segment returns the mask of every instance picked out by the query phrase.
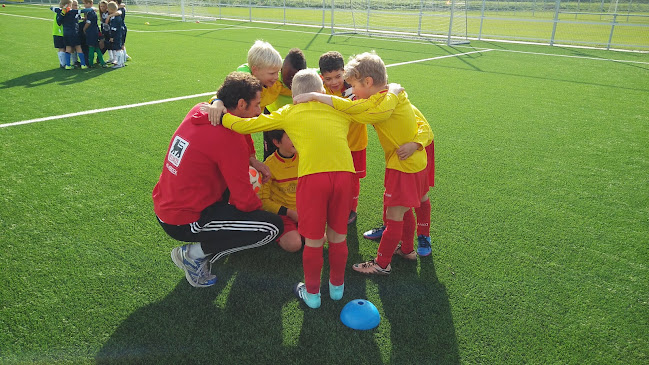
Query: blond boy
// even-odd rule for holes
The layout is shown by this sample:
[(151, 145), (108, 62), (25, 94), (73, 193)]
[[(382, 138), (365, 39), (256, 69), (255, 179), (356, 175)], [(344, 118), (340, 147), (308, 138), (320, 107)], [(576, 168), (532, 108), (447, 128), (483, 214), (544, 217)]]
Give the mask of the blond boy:
[[(424, 149), (432, 140), (433, 136), (427, 123), (417, 123), (415, 110), (403, 91), (398, 96), (398, 101), (392, 110), (384, 110), (380, 113), (386, 118), (372, 123), (376, 130), (385, 155), (386, 164), (384, 202), (386, 209), (386, 228), (383, 234), (376, 258), (353, 266), (354, 270), (362, 273), (388, 275), (391, 271), (391, 260), (394, 253), (409, 259), (416, 259), (413, 242), (415, 230), (414, 219), (411, 208), (420, 206), (423, 199), (427, 199), (428, 177), (426, 169), (427, 157)], [(360, 118), (366, 123), (373, 119), (379, 119), (374, 109), (378, 105), (385, 105), (384, 100), (387, 96), (387, 73), (384, 63), (378, 55), (368, 52), (355, 56), (345, 67), (344, 79), (352, 86), (354, 93), (360, 100), (352, 101), (342, 98), (320, 95), (313, 93), (296, 98), (296, 102), (302, 102), (306, 100), (317, 100), (330, 104), (336, 109)], [(404, 215), (408, 217), (404, 226)], [(399, 241), (403, 241), (403, 246), (399, 247)]]

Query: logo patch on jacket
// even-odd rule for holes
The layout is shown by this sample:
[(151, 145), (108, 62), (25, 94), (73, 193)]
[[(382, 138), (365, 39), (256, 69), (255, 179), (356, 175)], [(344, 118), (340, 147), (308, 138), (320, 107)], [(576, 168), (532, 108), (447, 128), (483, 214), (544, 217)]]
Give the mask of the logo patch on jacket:
[(189, 142), (183, 139), (179, 136), (175, 136), (168, 154), (168, 161), (175, 166), (178, 167), (181, 162), (183, 156), (189, 145)]

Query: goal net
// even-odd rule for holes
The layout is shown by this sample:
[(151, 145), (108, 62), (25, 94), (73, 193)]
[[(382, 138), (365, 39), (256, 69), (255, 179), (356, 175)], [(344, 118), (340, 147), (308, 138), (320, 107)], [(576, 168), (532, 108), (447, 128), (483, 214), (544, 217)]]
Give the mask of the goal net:
[(467, 32), (467, 14), (468, 0), (404, 0), (400, 1), (378, 0), (331, 0), (331, 26), (332, 34), (359, 33), (379, 34), (383, 36), (424, 38), (435, 41), (444, 42), (450, 45), (468, 43)]

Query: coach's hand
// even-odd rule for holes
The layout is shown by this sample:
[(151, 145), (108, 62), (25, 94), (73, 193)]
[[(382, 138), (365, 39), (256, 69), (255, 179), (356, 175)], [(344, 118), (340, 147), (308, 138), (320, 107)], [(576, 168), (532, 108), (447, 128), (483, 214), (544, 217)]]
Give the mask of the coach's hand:
[(254, 157), (250, 157), (250, 165), (259, 171), (262, 175), (262, 184), (263, 184), (269, 181), (272, 175), (269, 167), (255, 158)]

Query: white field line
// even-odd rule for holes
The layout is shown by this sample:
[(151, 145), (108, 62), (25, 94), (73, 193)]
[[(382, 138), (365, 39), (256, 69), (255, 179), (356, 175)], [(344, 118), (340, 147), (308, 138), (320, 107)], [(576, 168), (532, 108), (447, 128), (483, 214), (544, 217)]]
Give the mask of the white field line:
[[(12, 126), (28, 124), (60, 119), (105, 112), (144, 106), (164, 103), (187, 99), (209, 96), (214, 95), (215, 92), (204, 93), (191, 95), (146, 102), (133, 104), (96, 109), (54, 116), (33, 119), (9, 123), (4, 124), (0, 124), (0, 128), (10, 127)], [(416, 63), (445, 58), (461, 56), (476, 53), (490, 51), (490, 49), (485, 51), (475, 51), (466, 53), (456, 54), (418, 60), (386, 65), (386, 67), (398, 66), (408, 64)]]
[(153, 101), (139, 103), (105, 108), (84, 111), (54, 116), (40, 118), (4, 124), (0, 124), (0, 128), (2, 128), (19, 125), (28, 124), (52, 120), (67, 118), (98, 113), (145, 106), (194, 98), (209, 96), (214, 95), (215, 91), (205, 93), (171, 98)]
[(492, 51), (495, 49), (485, 49), (483, 50), (475, 51), (457, 54), (446, 55), (418, 60), (402, 62), (400, 63), (396, 63), (388, 65), (386, 65), (386, 68), (389, 67), (405, 65), (410, 64), (423, 62), (447, 58), (460, 56), (472, 54), (477, 53), (482, 53)]

